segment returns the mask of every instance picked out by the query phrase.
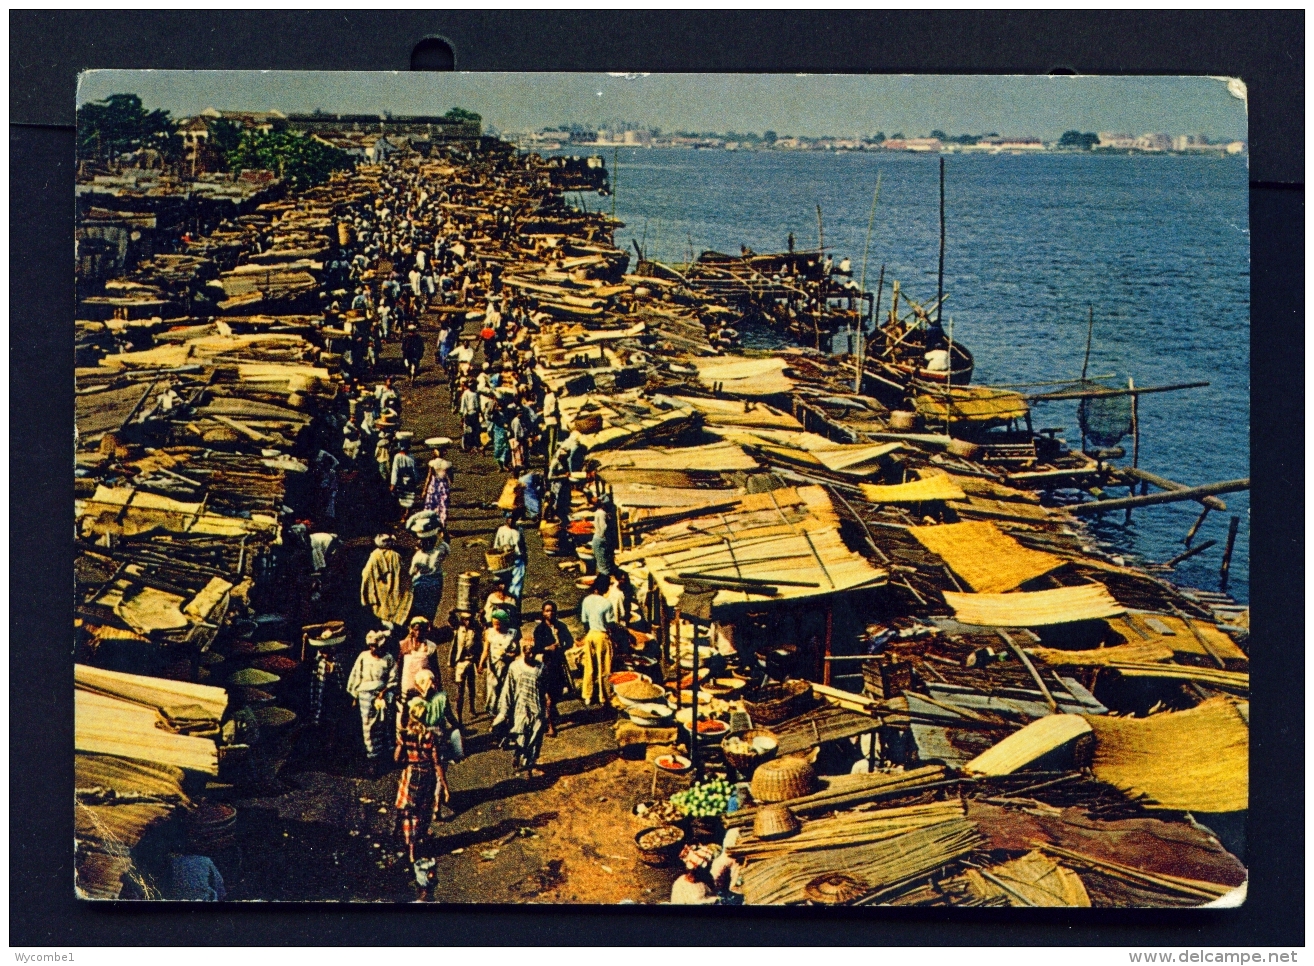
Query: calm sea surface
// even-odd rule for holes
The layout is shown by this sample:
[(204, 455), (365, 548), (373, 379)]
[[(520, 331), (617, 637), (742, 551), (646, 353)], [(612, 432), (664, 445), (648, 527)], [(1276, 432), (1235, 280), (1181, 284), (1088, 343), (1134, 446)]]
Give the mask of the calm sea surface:
[[(953, 318), (955, 335), (976, 353), (975, 383), (996, 384), (1077, 378), (1081, 372), (1089, 305), (1095, 308), (1095, 332), (1089, 372), (1133, 379), (1140, 386), (1208, 380), (1210, 387), (1141, 398), (1141, 466), (1189, 485), (1249, 476), (1249, 241), (1246, 162), (1241, 158), (1043, 155), (947, 157), (946, 321)], [(633, 253), (632, 238), (663, 262), (682, 262), (706, 248), (737, 253), (741, 244), (760, 252), (781, 251), (791, 230), (800, 248), (816, 246), (818, 204), (827, 248), (852, 260), (855, 280), (862, 272), (864, 242), (878, 171), (883, 176), (866, 273), (872, 289), (881, 266), (913, 297), (926, 302), (935, 298), (938, 236), (938, 176), (935, 156), (627, 149), (617, 155), (615, 214), (626, 223), (615, 239)], [(1118, 512), (1095, 524), (1101, 537), (1133, 559), (1162, 562), (1178, 553), (1199, 506), (1184, 502), (1138, 510), (1128, 526)], [(1248, 601), (1248, 493), (1227, 494), (1228, 514), (1211, 513), (1196, 540), (1218, 539), (1218, 546), (1177, 567), (1174, 579), (1180, 584), (1215, 589), (1230, 514), (1242, 518), (1228, 590)], [(1075, 402), (1037, 403), (1035, 426), (1064, 426), (1071, 446), (1079, 443)], [(609, 210), (613, 200), (586, 194), (584, 204)]]

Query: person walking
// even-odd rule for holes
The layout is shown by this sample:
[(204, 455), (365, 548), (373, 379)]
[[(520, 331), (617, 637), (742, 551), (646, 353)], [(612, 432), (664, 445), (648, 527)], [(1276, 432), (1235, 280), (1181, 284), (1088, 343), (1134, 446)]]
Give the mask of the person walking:
[(389, 710), (397, 694), (399, 683), (399, 673), (396, 659), (383, 651), (389, 634), (377, 629), (366, 634), (367, 648), (359, 654), (347, 683), (347, 692), (358, 704), (370, 778), (377, 778), (385, 746), (384, 730), (389, 716)]
[(400, 814), (401, 833), (413, 866), (426, 839), (430, 824), (438, 818), (442, 803), (451, 797), (439, 752), (439, 739), (424, 721), (426, 703), (422, 698), (414, 697), (407, 706), (407, 723), (399, 735), (395, 746), (394, 760), (406, 763), (399, 781), (395, 806)]
[(402, 339), (401, 346), (402, 355), (405, 366), (410, 376), (410, 381), (414, 384), (418, 376), (425, 349), (425, 343), (416, 326), (412, 324), (407, 326), (406, 332)]
[(469, 695), (469, 705), (473, 716), (476, 710), (476, 681), (475, 668), (479, 665), (482, 652), (482, 638), (481, 629), (469, 611), (453, 612), (449, 616), (449, 623), (455, 619), (453, 644), (449, 652), (449, 665), (452, 669), (452, 689), (456, 702), (456, 716), (459, 725), (464, 723), (465, 695)]
[(599, 574), (595, 579), (588, 594), (580, 604), (580, 618), (586, 632), (583, 642), (585, 650), (583, 665), (582, 700), (587, 707), (595, 703), (605, 704), (611, 700), (610, 676), (613, 656), (612, 628), (615, 624), (615, 612), (612, 604), (607, 598), (610, 582), (608, 576)]
[(614, 503), (610, 493), (603, 492), (594, 501), (593, 532), (591, 545), (597, 573), (606, 576), (612, 574), (615, 568), (615, 553), (618, 543), (618, 528)]
[[(410, 619), (407, 636), (400, 641), (398, 648), (401, 659), (400, 682), (400, 693), (403, 704), (423, 690), (416, 684), (416, 676), (425, 670), (437, 678), (439, 671), (437, 654), (439, 646), (429, 638), (430, 621), (423, 617), (417, 616)], [(399, 715), (398, 728), (405, 723)]]
[(481, 448), (481, 415), (480, 398), (467, 380), (461, 383), (462, 388), (458, 406), (458, 412), (462, 420), (462, 450), (467, 453)]
[(395, 548), (395, 538), (390, 534), (381, 534), (375, 537), (376, 548), (371, 553), (362, 572), (360, 592), (360, 605), (370, 608), (379, 621), (397, 626), (404, 624), (409, 616), (413, 602), (413, 594), (408, 570), (403, 565), (401, 556)]
[(416, 492), (420, 483), (418, 467), (414, 459), (409, 453), (410, 433), (398, 433), (396, 438), (398, 451), (393, 457), (390, 476), (390, 488), (400, 507), (402, 521), (408, 516), (415, 501)]
[(523, 594), (527, 563), (527, 548), (526, 539), (520, 525), (522, 511), (514, 510), (505, 514), (504, 521), (495, 533), (492, 544), (492, 551), (511, 554), (511, 574), (508, 583), (508, 593), (514, 599), (517, 611)]
[(528, 777), (535, 777), (537, 761), (541, 750), (546, 715), (540, 687), (543, 667), (534, 654), (533, 641), (525, 640), (520, 643), (519, 656), (508, 668), (493, 728), (506, 728), (514, 741), (514, 771), (526, 771)]
[(533, 636), (534, 653), (543, 667), (540, 685), (546, 711), (547, 737), (556, 737), (556, 705), (569, 683), (567, 678), (564, 655), (574, 644), (573, 636), (563, 622), (557, 619), (557, 605), (553, 600), (543, 602), (540, 622), (535, 626)]
[(435, 531), (425, 531), (420, 534), (419, 546), (413, 555), (409, 569), (413, 597), (412, 612), (430, 622), (436, 622), (437, 611), (442, 599), (444, 584), (443, 565), (450, 551), (450, 546), (440, 525)]
[(480, 668), (485, 677), (485, 712), (491, 716), (496, 715), (506, 677), (506, 669), (516, 656), (518, 634), (509, 627), (509, 614), (504, 610), (498, 609), (493, 612), (491, 626), (484, 631), (484, 645)]
[(435, 437), (426, 441), (433, 449), (434, 456), (427, 464), (426, 477), (423, 489), (423, 502), (422, 509), (436, 512), (444, 527), (446, 525), (451, 492), (453, 483), (453, 464), (446, 459), (446, 452), (451, 443), (451, 439), (447, 437)]

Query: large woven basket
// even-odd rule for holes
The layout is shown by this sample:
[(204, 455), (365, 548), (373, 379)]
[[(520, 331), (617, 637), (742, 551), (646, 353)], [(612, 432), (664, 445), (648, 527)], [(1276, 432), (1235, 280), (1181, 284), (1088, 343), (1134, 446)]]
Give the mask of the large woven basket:
[[(727, 738), (722, 743), (722, 752), (725, 762), (738, 771), (746, 775), (759, 765), (773, 757), (776, 753), (775, 749), (764, 752), (756, 752), (749, 754), (734, 752), (726, 749), (725, 744), (731, 739)], [(738, 737), (751, 743), (754, 738), (763, 737), (776, 738), (775, 733), (767, 729), (751, 729)]]
[(488, 571), (495, 573), (511, 569), (514, 559), (514, 553), (510, 551), (493, 551), (485, 554)]
[(751, 790), (754, 800), (759, 803), (771, 804), (805, 796), (813, 792), (815, 785), (815, 773), (810, 763), (800, 758), (787, 757), (771, 760), (756, 768), (751, 784)]
[(588, 435), (595, 434), (601, 431), (603, 424), (603, 420), (601, 414), (597, 413), (585, 413), (577, 416), (572, 425), (573, 430), (583, 435)]
[(798, 833), (802, 829), (799, 821), (788, 805), (777, 804), (760, 807), (754, 819), (753, 832), (758, 839), (769, 840), (784, 838)]
[(751, 698), (744, 698), (744, 707), (755, 725), (768, 725), (775, 724), (796, 716), (808, 710), (813, 705), (813, 691), (811, 683), (800, 680), (790, 680), (778, 685), (772, 685), (758, 690)]

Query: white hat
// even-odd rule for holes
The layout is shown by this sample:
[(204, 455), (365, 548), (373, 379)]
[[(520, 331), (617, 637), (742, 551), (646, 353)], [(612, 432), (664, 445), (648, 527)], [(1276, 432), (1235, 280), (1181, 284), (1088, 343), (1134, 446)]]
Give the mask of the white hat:
[(437, 436), (428, 438), (424, 442), (425, 447), (438, 448), (452, 445), (452, 439), (444, 436)]
[(382, 548), (386, 548), (392, 546), (395, 542), (395, 538), (390, 534), (380, 534), (376, 536), (374, 541), (377, 547)]
[(368, 631), (365, 637), (366, 645), (371, 646), (386, 641), (388, 637), (388, 632), (382, 630)]

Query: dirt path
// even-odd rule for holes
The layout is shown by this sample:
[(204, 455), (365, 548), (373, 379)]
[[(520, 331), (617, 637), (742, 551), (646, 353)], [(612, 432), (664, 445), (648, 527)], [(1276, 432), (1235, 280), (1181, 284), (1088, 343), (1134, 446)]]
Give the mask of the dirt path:
[[(563, 725), (557, 738), (546, 738), (540, 763), (546, 775), (532, 780), (512, 773), (512, 753), (489, 746), (487, 716), (477, 717), (465, 760), (448, 770), (455, 814), (433, 828), (438, 902), (658, 902), (668, 897), (673, 874), (638, 863), (632, 839), (638, 828), (629, 809), (650, 793), (651, 765), (620, 758), (612, 733), (611, 714), (567, 700), (560, 708)], [(397, 769), (376, 780), (365, 779), (358, 726), (348, 714), (339, 748), (326, 749), (309, 729), (296, 736), (292, 755), (268, 794), (238, 801), (241, 867), (229, 870), (231, 899), (354, 901), (408, 901), (414, 898), (413, 878), (396, 825)], [(456, 470), (449, 517), (451, 542), (441, 614), (454, 606), (458, 573), (484, 569), (483, 553), (501, 519), (495, 504), (505, 478), (489, 455), (462, 453), (457, 445), (448, 455)], [(381, 376), (392, 372), (402, 399), (403, 426), (419, 441), (438, 434), (460, 439), (459, 419), (452, 413), (445, 374), (431, 362), (437, 326), (426, 319), (426, 367), (414, 385), (402, 376), (397, 345), (386, 347)], [(523, 610), (529, 622), (548, 596), (557, 601), (564, 619), (577, 630), (576, 614), (580, 596), (573, 572), (563, 573), (554, 559), (544, 557), (537, 529), (526, 527), (529, 555)], [(404, 557), (414, 543), (403, 535)], [(430, 454), (417, 451), (421, 464)]]

